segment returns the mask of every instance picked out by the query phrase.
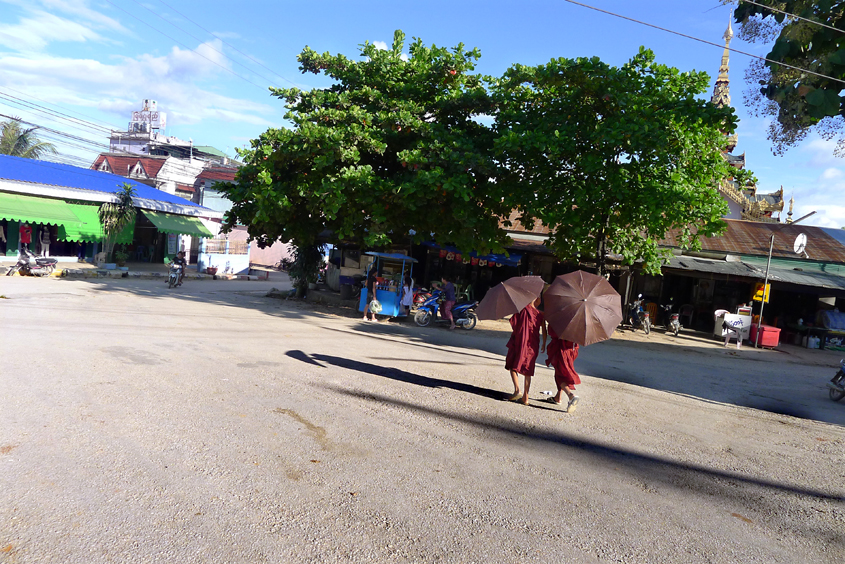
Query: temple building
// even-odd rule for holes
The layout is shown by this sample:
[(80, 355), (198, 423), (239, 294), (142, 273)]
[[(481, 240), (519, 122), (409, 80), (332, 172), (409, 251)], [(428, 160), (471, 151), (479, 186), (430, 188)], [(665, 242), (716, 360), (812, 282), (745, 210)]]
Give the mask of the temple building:
[[(783, 188), (774, 193), (766, 194), (758, 194), (756, 184), (751, 183), (741, 187), (735, 179), (722, 181), (719, 190), (728, 203), (730, 211), (726, 218), (769, 223), (777, 223), (781, 221), (780, 215), (784, 207)], [(731, 106), (729, 71), (729, 44), (734, 34), (730, 23), (724, 35), (725, 44), (718, 76), (714, 88), (711, 102), (719, 107)], [(745, 153), (738, 155), (732, 154), (738, 142), (738, 134), (728, 136), (728, 145), (724, 156), (731, 165), (740, 170), (744, 169), (746, 165)], [(792, 208), (790, 205), (790, 217)]]

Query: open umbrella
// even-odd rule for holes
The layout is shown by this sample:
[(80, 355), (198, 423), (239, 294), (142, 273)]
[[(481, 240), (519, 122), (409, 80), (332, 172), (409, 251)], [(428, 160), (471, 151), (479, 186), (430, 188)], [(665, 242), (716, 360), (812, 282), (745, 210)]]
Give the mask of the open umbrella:
[(519, 313), (523, 309), (538, 298), (541, 294), (545, 285), (543, 279), (538, 276), (523, 276), (511, 278), (497, 285), (488, 291), (476, 310), (477, 315), (479, 319), (500, 319), (508, 315)]
[(545, 293), (545, 319), (560, 338), (577, 343), (584, 346), (608, 339), (623, 318), (620, 296), (604, 278), (584, 271), (577, 271), (556, 278)]

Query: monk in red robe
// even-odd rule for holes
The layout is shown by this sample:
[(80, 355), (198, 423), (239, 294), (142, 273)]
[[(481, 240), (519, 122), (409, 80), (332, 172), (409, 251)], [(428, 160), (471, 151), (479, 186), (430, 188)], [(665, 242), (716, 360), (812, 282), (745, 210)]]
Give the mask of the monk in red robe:
[[(509, 370), (514, 387), (514, 394), (507, 399), (510, 401), (517, 401), (527, 405), (531, 378), (534, 374), (536, 361), (539, 353), (545, 351), (547, 335), (545, 321), (543, 315), (537, 308), (540, 303), (539, 297), (534, 303), (527, 306), (521, 311), (511, 317), (510, 321), (513, 331), (507, 345), (508, 351), (505, 368)], [(520, 373), (524, 378), (524, 393), (520, 393), (519, 380)], [(542, 349), (540, 345), (540, 331), (543, 336)]]
[(579, 345), (576, 343), (560, 339), (550, 325), (548, 331), (551, 339), (548, 346), (546, 365), (554, 367), (555, 372), (554, 376), (557, 387), (557, 394), (545, 401), (558, 405), (562, 403), (562, 394), (565, 393), (569, 399), (566, 411), (570, 413), (574, 411), (580, 398), (575, 395), (575, 385), (581, 383), (580, 378), (574, 368), (574, 362), (578, 355)]

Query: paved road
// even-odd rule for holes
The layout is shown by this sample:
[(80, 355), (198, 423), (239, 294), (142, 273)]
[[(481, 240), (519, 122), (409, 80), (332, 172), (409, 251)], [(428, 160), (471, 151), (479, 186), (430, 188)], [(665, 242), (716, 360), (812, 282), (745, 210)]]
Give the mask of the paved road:
[[(833, 373), (829, 366), (805, 366), (779, 353), (738, 355), (692, 339), (683, 346), (666, 346), (661, 340), (617, 339), (585, 349), (576, 366), (584, 374), (579, 411), (569, 415), (535, 400), (529, 408), (500, 401), (510, 382), (503, 368), (504, 325), (494, 323), (470, 333), (395, 324), (366, 324), (333, 311), (261, 297), (274, 282), (196, 282), (170, 292), (158, 281), (85, 281), (13, 279), (0, 282), (0, 368), (0, 562), (755, 562), (839, 562), (845, 560), (845, 406), (828, 401), (823, 384)], [(538, 369), (532, 396), (553, 388), (550, 370)]]

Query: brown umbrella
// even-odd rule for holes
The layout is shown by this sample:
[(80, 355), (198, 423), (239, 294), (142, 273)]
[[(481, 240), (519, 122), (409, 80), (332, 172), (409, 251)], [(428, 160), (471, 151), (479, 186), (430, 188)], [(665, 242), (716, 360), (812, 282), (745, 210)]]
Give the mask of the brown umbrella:
[(511, 278), (497, 285), (488, 291), (476, 310), (477, 315), (479, 319), (500, 319), (508, 315), (519, 313), (523, 309), (538, 298), (541, 294), (545, 285), (543, 279), (538, 276), (523, 276)]
[(545, 319), (560, 338), (577, 343), (584, 346), (608, 339), (623, 319), (620, 296), (604, 278), (582, 271), (577, 271), (556, 278), (544, 295), (545, 304), (544, 311)]

